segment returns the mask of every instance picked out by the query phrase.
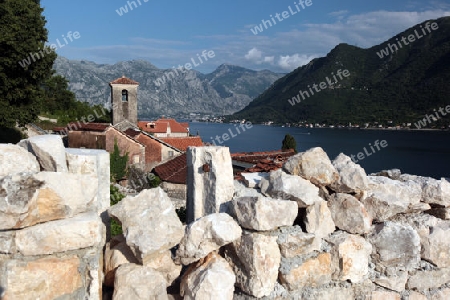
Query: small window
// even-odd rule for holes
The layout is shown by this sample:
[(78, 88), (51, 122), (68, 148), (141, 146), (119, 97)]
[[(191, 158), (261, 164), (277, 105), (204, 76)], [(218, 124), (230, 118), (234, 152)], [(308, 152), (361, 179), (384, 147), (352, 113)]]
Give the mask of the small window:
[(128, 91), (126, 90), (122, 90), (122, 101), (124, 102), (128, 102)]
[(140, 158), (139, 155), (134, 155), (133, 159), (133, 163), (136, 164), (138, 164), (140, 162)]
[(169, 156), (169, 157), (173, 157), (174, 155), (174, 151), (170, 151), (168, 152)]

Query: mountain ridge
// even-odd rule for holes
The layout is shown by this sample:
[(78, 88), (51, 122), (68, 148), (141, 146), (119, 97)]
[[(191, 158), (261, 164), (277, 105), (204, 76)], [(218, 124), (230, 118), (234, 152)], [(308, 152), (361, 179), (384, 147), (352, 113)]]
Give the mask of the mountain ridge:
[[(241, 109), (283, 75), (266, 70), (256, 71), (228, 64), (222, 64), (211, 73), (205, 74), (195, 70), (185, 70), (176, 72), (172, 69), (159, 69), (148, 61), (142, 60), (121, 61), (112, 65), (106, 64), (98, 64), (94, 62), (85, 60), (72, 60), (62, 57), (57, 57), (54, 66), (56, 73), (65, 77), (69, 82), (69, 89), (76, 94), (77, 99), (92, 104), (100, 104), (107, 105), (110, 101), (110, 91), (109, 82), (122, 76), (128, 77), (140, 83), (138, 91), (138, 113), (140, 118), (155, 118), (163, 115), (182, 118), (194, 113), (217, 115), (231, 114)], [(164, 82), (157, 80), (163, 78)]]

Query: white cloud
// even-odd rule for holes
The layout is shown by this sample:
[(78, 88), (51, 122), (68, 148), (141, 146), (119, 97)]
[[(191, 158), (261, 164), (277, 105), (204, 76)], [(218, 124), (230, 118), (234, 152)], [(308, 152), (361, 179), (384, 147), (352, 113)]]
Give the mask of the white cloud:
[(267, 63), (273, 64), (274, 62), (275, 57), (273, 56), (267, 56), (264, 58), (264, 62)]
[(293, 56), (288, 55), (284, 56), (280, 56), (280, 58), (278, 61), (278, 66), (279, 66), (283, 69), (289, 71), (291, 71), (310, 62), (313, 58), (316, 58), (314, 56), (310, 56), (298, 54), (291, 55)]
[(246, 27), (229, 34), (220, 34), (208, 36), (195, 34), (189, 42), (166, 39), (130, 38), (130, 43), (119, 45), (107, 45), (88, 48), (74, 48), (69, 46), (61, 49), (58, 54), (72, 58), (79, 57), (84, 59), (110, 63), (123, 60), (136, 59), (145, 59), (160, 68), (170, 68), (188, 62), (204, 49), (214, 50), (216, 56), (203, 64), (197, 69), (203, 72), (209, 72), (215, 69), (220, 64), (225, 62), (253, 69), (267, 68), (277, 72), (291, 71), (300, 66), (306, 64), (313, 58), (324, 56), (340, 43), (346, 43), (360, 47), (367, 48), (381, 43), (412, 26), (429, 19), (434, 19), (445, 16), (450, 16), (450, 7), (443, 5), (439, 6), (434, 5), (428, 9), (420, 11), (375, 11), (357, 14), (352, 14), (346, 10), (332, 12), (327, 15), (333, 17), (329, 23), (315, 22), (293, 24), (293, 29), (287, 29), (281, 32), (276, 26), (266, 34), (254, 36)]
[(248, 51), (248, 52), (245, 56), (246, 59), (251, 61), (258, 62), (260, 61), (262, 56), (262, 52), (256, 48), (252, 48), (252, 49)]

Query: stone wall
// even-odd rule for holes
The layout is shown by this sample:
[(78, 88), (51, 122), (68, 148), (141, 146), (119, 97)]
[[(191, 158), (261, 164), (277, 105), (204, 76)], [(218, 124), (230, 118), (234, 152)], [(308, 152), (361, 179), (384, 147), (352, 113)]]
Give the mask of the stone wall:
[(18, 145), (0, 144), (0, 297), (10, 300), (19, 299), (102, 299), (103, 266), (103, 249), (106, 241), (109, 218), (106, 212), (109, 206), (109, 154), (102, 150), (65, 149), (59, 135), (37, 136), (21, 141)]
[(221, 147), (191, 148), (188, 154), (189, 176), (187, 210), (191, 212), (189, 223), (184, 226), (177, 217), (173, 203), (162, 188), (145, 190), (136, 196), (129, 196), (107, 210), (108, 215), (121, 223), (124, 234), (107, 241), (104, 225), (108, 220), (105, 210), (108, 206), (109, 170), (107, 166), (108, 156), (101, 151), (63, 149), (57, 137), (35, 137), (15, 145), (0, 145), (0, 290), (6, 299), (100, 299), (103, 283), (103, 299), (346, 299), (431, 299), (450, 299), (450, 183), (444, 179), (439, 180), (400, 173), (397, 169), (369, 176), (347, 156), (340, 154), (332, 162), (321, 148), (314, 148), (291, 157), (280, 170), (253, 176), (252, 189), (233, 179), (229, 149)]
[(182, 207), (186, 207), (187, 192), (187, 188), (186, 184), (178, 184), (166, 182), (162, 182), (161, 187), (167, 194), (172, 201), (176, 209), (178, 209)]

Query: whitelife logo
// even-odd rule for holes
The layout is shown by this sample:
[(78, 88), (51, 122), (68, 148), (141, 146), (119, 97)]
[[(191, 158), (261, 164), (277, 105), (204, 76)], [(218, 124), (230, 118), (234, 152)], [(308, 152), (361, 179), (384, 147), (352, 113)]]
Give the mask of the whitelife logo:
[[(326, 82), (324, 81), (317, 84), (314, 83), (312, 86), (308, 85), (309, 92), (300, 90), (297, 96), (295, 96), (291, 99), (288, 99), (288, 101), (293, 107), (296, 103), (300, 103), (303, 100), (310, 97), (310, 96), (314, 95), (314, 91), (318, 93), (319, 92), (332, 86), (337, 83), (338, 83), (338, 81), (337, 76), (341, 80), (345, 78), (350, 76), (350, 72), (346, 69), (342, 71), (340, 68), (337, 72), (336, 76), (333, 71), (332, 74), (333, 82), (330, 78), (326, 77)], [(301, 97), (302, 99), (299, 98)]]
[(27, 66), (31, 65), (31, 63), (43, 58), (45, 54), (49, 54), (53, 51), (60, 49), (69, 44), (69, 40), (71, 42), (78, 39), (81, 37), (80, 32), (76, 31), (72, 33), (72, 31), (69, 31), (66, 37), (63, 33), (62, 37), (65, 43), (66, 44), (62, 44), (59, 39), (60, 38), (56, 39), (56, 44), (51, 44), (50, 46), (46, 46), (42, 49), (37, 49), (38, 52), (32, 53), (30, 52), (28, 57), (27, 58), (23, 60), (18, 62), (19, 64), (22, 68), (26, 68)]
[(404, 46), (406, 46), (415, 41), (423, 37), (432, 32), (432, 30), (436, 30), (439, 28), (437, 23), (433, 22), (434, 23), (427, 22), (424, 29), (422, 25), (420, 25), (420, 27), (423, 34), (424, 35), (420, 35), (420, 33), (415, 29), (413, 34), (408, 35), (408, 37), (403, 36), (400, 40), (396, 37), (397, 43), (398, 44), (393, 44), (389, 43), (387, 47), (378, 52), (377, 53), (377, 54), (380, 58), (381, 59), (390, 55), (400, 50), (399, 49), (403, 48), (402, 44), (402, 42)]
[[(128, 13), (129, 12), (128, 8), (129, 8), (131, 12), (134, 9), (139, 7), (140, 6), (142, 6), (141, 0), (137, 0), (136, 1), (132, 1), (127, 1), (127, 4), (122, 7), (121, 7), (118, 9), (116, 11), (119, 16), (123, 16), (123, 15)], [(149, 2), (149, 0), (142, 0), (145, 3)], [(138, 2), (138, 4), (135, 2), (137, 1)], [(139, 6), (138, 5), (139, 4)]]
[[(210, 58), (214, 58), (215, 54), (213, 50), (211, 50), (207, 52), (207, 50), (203, 50), (202, 54), (200, 56), (197, 52), (198, 64), (196, 62), (195, 58), (191, 58), (192, 65), (190, 62), (186, 63), (183, 65), (178, 65), (177, 69), (174, 65), (173, 67), (173, 71), (166, 73), (162, 76), (154, 80), (154, 84), (158, 87), (164, 84), (165, 84), (166, 80), (170, 80), (180, 75), (178, 72), (184, 73), (188, 70), (190, 70), (194, 67), (196, 67), (209, 60), (207, 59)], [(203, 56), (203, 61), (202, 59)]]
[(281, 13), (276, 13), (275, 16), (271, 15), (269, 20), (261, 20), (261, 23), (253, 28), (250, 29), (253, 34), (256, 35), (263, 32), (264, 30), (277, 24), (277, 19), (279, 23), (280, 22), (284, 20), (290, 18), (288, 17), (298, 14), (303, 8), (303, 10), (312, 5), (312, 0), (307, 0), (305, 1), (301, 0), (297, 2), (294, 2), (295, 9), (294, 9), (290, 6), (288, 6), (288, 10)]
[[(425, 119), (424, 117), (423, 120), (420, 120), (416, 123), (414, 123), (417, 129), (422, 129), (420, 128), (425, 127), (429, 124), (440, 119), (440, 117), (438, 111), (440, 112), (443, 117), (447, 115), (447, 113), (450, 113), (450, 105), (448, 105), (444, 108), (440, 107), (437, 112), (434, 108), (435, 115), (425, 115)], [(445, 113), (444, 111), (445, 108)]]

